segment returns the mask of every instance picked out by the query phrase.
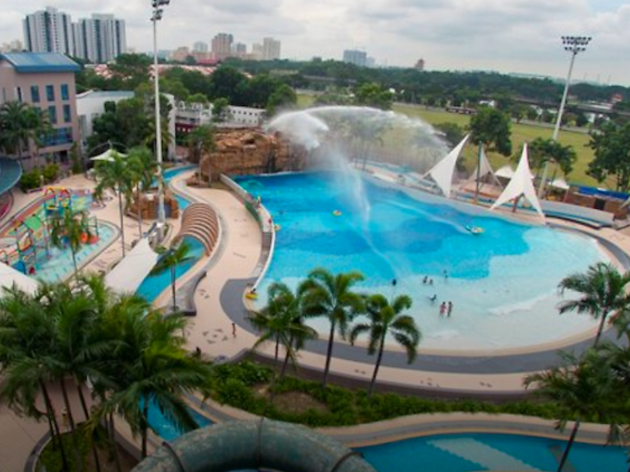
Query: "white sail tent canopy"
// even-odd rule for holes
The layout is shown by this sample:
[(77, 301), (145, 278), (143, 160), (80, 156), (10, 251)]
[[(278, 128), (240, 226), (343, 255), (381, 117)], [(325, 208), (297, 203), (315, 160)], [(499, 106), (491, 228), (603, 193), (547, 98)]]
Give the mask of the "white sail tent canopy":
[(28, 276), (6, 264), (0, 262), (0, 287), (3, 287), (0, 291), (0, 297), (4, 295), (6, 289), (10, 289), (14, 287), (30, 295), (34, 295), (37, 291), (39, 285), (38, 281)]
[(126, 255), (105, 277), (105, 282), (107, 286), (115, 292), (121, 294), (130, 294), (134, 293), (149, 274), (158, 261), (158, 254), (151, 248), (147, 238), (142, 238)]
[(514, 170), (512, 168), (509, 164), (507, 164), (496, 171), (495, 174), (498, 177), (510, 179), (512, 178), (514, 174)]
[(423, 178), (430, 176), (440, 189), (446, 198), (450, 198), (453, 176), (457, 159), (470, 135), (466, 135), (462, 141), (444, 158), (423, 176)]
[(90, 160), (95, 161), (103, 161), (110, 162), (114, 161), (114, 155), (117, 155), (123, 158), (127, 157), (127, 155), (119, 152), (112, 148), (109, 148), (104, 152), (98, 155), (91, 158), (90, 159)]
[(493, 210), (499, 206), (511, 200), (524, 196), (543, 219), (545, 218), (531, 178), (531, 173), (528, 160), (527, 144), (524, 143), (522, 154), (517, 168), (507, 187), (497, 199), (490, 209)]
[(560, 177), (558, 177), (553, 180), (549, 185), (552, 187), (562, 190), (568, 190), (570, 189), (570, 185), (566, 182), (566, 180)]
[(472, 174), (468, 180), (468, 182), (476, 182), (478, 181), (483, 184), (487, 177), (489, 176), (493, 184), (501, 188), (503, 187), (501, 183), (497, 177), (498, 174), (494, 172), (490, 164), (482, 147), (480, 147), (479, 152), (479, 163)]

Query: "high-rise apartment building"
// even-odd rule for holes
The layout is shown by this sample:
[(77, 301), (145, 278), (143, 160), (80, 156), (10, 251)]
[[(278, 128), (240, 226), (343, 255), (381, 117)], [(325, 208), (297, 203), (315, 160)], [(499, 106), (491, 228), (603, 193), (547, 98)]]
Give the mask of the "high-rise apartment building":
[(213, 55), (217, 60), (221, 60), (226, 58), (232, 56), (232, 44), (234, 39), (232, 34), (222, 33), (218, 33), (212, 40), (211, 44), (211, 48)]
[(192, 52), (201, 53), (207, 53), (208, 51), (208, 44), (204, 42), (200, 41), (198, 41), (193, 44), (193, 48)]
[(343, 55), (343, 62), (349, 63), (358, 66), (365, 67), (367, 64), (367, 55), (365, 51), (355, 50), (344, 50)]
[(74, 49), (73, 30), (70, 16), (52, 7), (47, 7), (46, 9), (27, 15), (23, 22), (25, 49), (32, 52), (57, 52), (65, 54), (74, 54)]
[(96, 63), (105, 63), (113, 61), (116, 57), (127, 52), (126, 39), (125, 21), (117, 19), (112, 14), (93, 14), (90, 19), (82, 19), (74, 25), (75, 43), (75, 50), (74, 54), (78, 57), (86, 59)]
[(268, 37), (263, 39), (262, 50), (262, 60), (272, 60), (279, 59), (280, 57), (281, 42), (272, 38)]

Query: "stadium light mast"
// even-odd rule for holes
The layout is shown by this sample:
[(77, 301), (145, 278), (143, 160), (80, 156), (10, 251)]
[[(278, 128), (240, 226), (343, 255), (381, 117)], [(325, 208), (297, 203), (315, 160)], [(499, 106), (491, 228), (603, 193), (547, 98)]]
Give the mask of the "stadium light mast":
[[(570, 52), (571, 56), (570, 63), (560, 107), (558, 111), (557, 118), (552, 138), (554, 142), (557, 141), (566, 102), (570, 85), (575, 59), (578, 53), (585, 51), (587, 46), (592, 38), (585, 36), (562, 36), (562, 41), (565, 51)], [(539, 186), (538, 194), (539, 198), (542, 198), (544, 193), (548, 169), (548, 161), (546, 161), (543, 170), (543, 174)]]
[(154, 73), (155, 111), (156, 158), (158, 166), (157, 176), (158, 188), (158, 235), (160, 242), (164, 238), (166, 226), (165, 218), (164, 195), (163, 170), (161, 119), (159, 92), (159, 77), (157, 47), (157, 22), (162, 19), (163, 10), (161, 7), (168, 5), (171, 0), (152, 0), (152, 6), (153, 10), (151, 20), (153, 23), (153, 45)]

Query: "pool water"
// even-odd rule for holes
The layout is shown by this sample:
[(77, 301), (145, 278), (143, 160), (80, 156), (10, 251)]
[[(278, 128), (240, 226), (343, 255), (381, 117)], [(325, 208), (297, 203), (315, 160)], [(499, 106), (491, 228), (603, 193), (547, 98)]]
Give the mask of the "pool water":
[[(279, 227), (273, 260), (259, 289), (261, 306), (265, 303), (265, 288), (274, 281), (282, 281), (294, 287), (314, 268), (322, 266), (334, 273), (358, 270), (367, 277), (358, 289), (387, 295), (409, 294), (415, 302), (409, 313), (415, 317), (423, 333), (422, 347), (454, 349), (493, 349), (533, 345), (580, 333), (596, 325), (589, 317), (572, 314), (558, 315), (556, 306), (560, 299), (556, 289), (559, 282), (569, 274), (586, 270), (588, 265), (607, 259), (595, 241), (579, 235), (507, 219), (482, 209), (410, 190), (405, 191), (360, 177), (320, 172), (237, 178), (237, 182), (254, 196), (259, 196)], [(452, 316), (439, 315), (440, 304), (447, 301), (453, 302)], [(326, 320), (313, 320), (314, 327), (323, 331), (327, 329)], [(474, 235), (465, 228), (473, 226), (484, 228), (484, 234)], [(422, 283), (425, 277), (432, 279), (433, 283)]]
[[(159, 408), (156, 403), (152, 401), (149, 406), (149, 412), (148, 417), (149, 423), (158, 435), (166, 441), (171, 441), (181, 436), (184, 433), (174, 425), (161, 413)], [(212, 424), (212, 421), (190, 408), (189, 411), (200, 428), (208, 426)]]
[[(357, 449), (370, 464), (379, 472), (421, 471), (426, 472), (465, 472), (488, 471), (516, 472), (533, 471), (556, 471), (566, 443), (562, 441), (530, 436), (475, 433), (465, 434), (438, 435), (415, 438), (391, 443)], [(623, 447), (594, 445), (582, 443), (574, 443), (569, 455), (566, 469), (578, 472), (609, 471), (627, 471), (626, 451)]]

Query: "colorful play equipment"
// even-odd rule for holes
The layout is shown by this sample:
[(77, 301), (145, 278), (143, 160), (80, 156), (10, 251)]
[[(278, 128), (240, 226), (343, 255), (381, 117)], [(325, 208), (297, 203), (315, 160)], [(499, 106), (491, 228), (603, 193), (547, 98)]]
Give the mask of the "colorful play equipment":
[[(41, 258), (51, 258), (50, 243), (50, 219), (62, 217), (66, 211), (78, 212), (84, 211), (89, 207), (91, 199), (89, 192), (71, 192), (67, 189), (62, 187), (48, 187), (45, 192), (43, 199), (39, 200), (19, 214), (11, 226), (0, 235), (0, 261), (9, 265), (30, 275), (36, 274)], [(89, 225), (89, 231), (83, 235), (82, 242), (86, 244), (95, 244), (99, 241), (98, 223), (95, 217), (90, 217), (88, 221)]]

